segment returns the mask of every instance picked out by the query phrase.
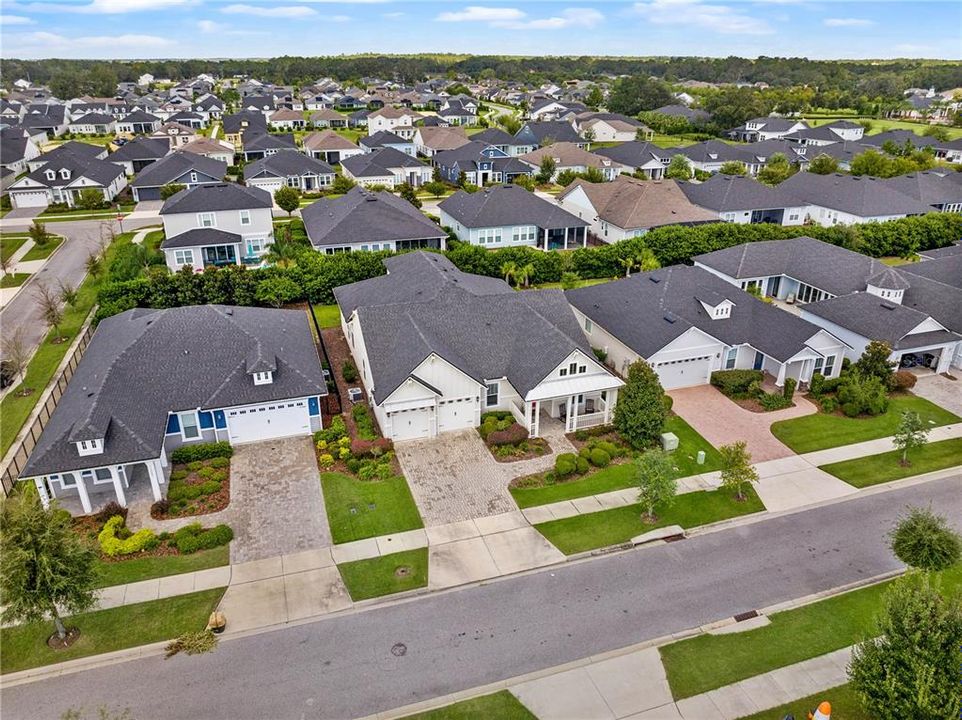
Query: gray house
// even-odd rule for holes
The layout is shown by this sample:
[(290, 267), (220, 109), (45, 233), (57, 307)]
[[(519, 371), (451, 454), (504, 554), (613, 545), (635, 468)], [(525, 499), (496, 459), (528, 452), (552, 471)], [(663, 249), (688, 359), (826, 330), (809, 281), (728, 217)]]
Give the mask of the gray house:
[(227, 170), (227, 164), (223, 162), (192, 153), (176, 151), (149, 165), (141, 171), (131, 184), (134, 200), (138, 202), (146, 200), (161, 200), (161, 187), (170, 184), (184, 185), (188, 189), (202, 185), (222, 183)]
[(102, 321), (20, 476), (34, 483), (45, 506), (54, 498), (78, 498), (85, 515), (113, 499), (125, 507), (130, 498), (160, 500), (166, 493), (169, 470), (168, 453), (183, 444), (217, 441), (244, 443), (309, 434), (321, 428), (321, 400), (327, 390), (307, 316), (301, 311), (211, 305), (161, 309), (133, 309)]

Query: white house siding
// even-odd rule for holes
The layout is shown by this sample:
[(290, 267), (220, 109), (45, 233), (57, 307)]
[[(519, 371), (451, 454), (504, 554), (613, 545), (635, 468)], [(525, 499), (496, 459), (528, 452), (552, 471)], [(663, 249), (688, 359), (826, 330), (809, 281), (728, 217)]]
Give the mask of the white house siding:
[[(494, 228), (468, 228), (462, 225), (441, 209), (439, 215), (442, 226), (451, 228), (461, 241), (487, 248), (494, 248), (524, 246), (536, 246), (540, 230), (536, 225), (528, 226), (506, 226)], [(515, 242), (514, 237), (514, 230), (519, 227), (531, 227), (535, 228), (534, 239)], [(480, 238), (483, 232), (493, 231), (496, 237), (499, 232), (501, 241), (480, 243)]]
[[(244, 239), (253, 238), (271, 238), (273, 230), (271, 208), (257, 208), (249, 210), (251, 221), (249, 225), (241, 225), (240, 210), (214, 211), (214, 228), (224, 231), (241, 235)], [(187, 231), (201, 227), (198, 213), (178, 213), (163, 216), (163, 222), (166, 237), (170, 238)]]
[[(786, 226), (794, 226), (803, 225), (809, 213), (810, 208), (803, 206), (796, 207), (774, 208), (769, 209), (783, 209), (784, 213), (781, 225)], [(750, 224), (754, 210), (739, 210), (728, 212), (718, 212), (719, 217), (722, 221), (737, 224)], [(769, 208), (758, 208), (758, 210), (765, 210)]]
[(870, 222), (884, 222), (907, 217), (904, 213), (900, 214), (866, 217), (852, 214), (830, 208), (817, 205), (811, 205), (806, 208), (806, 214), (812, 221), (824, 226), (860, 224)]

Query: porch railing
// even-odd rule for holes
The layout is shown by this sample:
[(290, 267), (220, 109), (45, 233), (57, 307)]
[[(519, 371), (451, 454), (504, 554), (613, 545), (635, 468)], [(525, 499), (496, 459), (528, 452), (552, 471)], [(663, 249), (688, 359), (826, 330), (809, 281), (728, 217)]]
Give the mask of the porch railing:
[(604, 411), (575, 416), (575, 429), (581, 429), (603, 425), (605, 422), (605, 413)]

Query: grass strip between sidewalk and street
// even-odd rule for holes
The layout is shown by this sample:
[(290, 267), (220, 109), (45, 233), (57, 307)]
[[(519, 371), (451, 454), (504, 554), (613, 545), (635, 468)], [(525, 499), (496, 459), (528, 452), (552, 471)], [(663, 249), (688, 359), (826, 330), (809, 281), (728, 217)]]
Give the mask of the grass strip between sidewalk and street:
[(815, 709), (823, 700), (831, 703), (833, 720), (874, 720), (862, 707), (851, 685), (845, 684), (788, 703), (783, 705), (740, 718), (739, 720), (781, 720), (790, 714), (800, 720), (808, 717), (808, 713)]
[(116, 561), (97, 560), (98, 575), (97, 588), (108, 587), (225, 566), (229, 564), (229, 545), (224, 545), (219, 547), (188, 554), (139, 557)]
[(223, 595), (225, 587), (184, 595), (91, 612), (65, 618), (65, 626), (79, 628), (81, 635), (68, 649), (52, 650), (45, 642), (55, 629), (51, 621), (0, 628), (0, 644), (4, 648), (0, 660), (0, 671), (4, 674), (176, 638), (185, 632), (202, 630)]
[(962, 437), (930, 443), (907, 453), (909, 465), (901, 465), (901, 451), (897, 450), (820, 466), (820, 469), (855, 487), (861, 488), (962, 465)]
[(507, 690), (503, 690), (496, 693), (466, 700), (447, 706), (405, 717), (404, 720), (537, 720), (536, 716), (531, 712)]
[(959, 422), (961, 418), (925, 399), (911, 394), (901, 394), (890, 397), (888, 411), (878, 416), (859, 418), (851, 418), (838, 414), (827, 414), (820, 412), (805, 416), (776, 422), (771, 425), (772, 434), (796, 453), (801, 454), (892, 436), (896, 431), (904, 411), (916, 411), (927, 428)]
[[(714, 635), (705, 634), (666, 645), (659, 649), (673, 696), (677, 701), (850, 646), (872, 635), (876, 613), (881, 609), (881, 596), (891, 584), (890, 580), (771, 615), (769, 625), (741, 633)], [(945, 594), (962, 588), (962, 564), (938, 574), (941, 589)]]
[(405, 478), (399, 475), (386, 480), (364, 481), (339, 472), (326, 472), (321, 474), (321, 484), (327, 513), (334, 543), (343, 543), (422, 528), (423, 523)]
[(567, 555), (625, 543), (633, 537), (664, 526), (677, 525), (687, 529), (753, 513), (764, 511), (764, 506), (753, 489), (748, 488), (745, 501), (737, 501), (730, 490), (699, 491), (677, 495), (670, 507), (656, 506), (656, 520), (653, 524), (641, 521), (641, 505), (632, 505), (569, 517), (539, 524), (534, 527), (560, 550)]
[(349, 562), (337, 565), (343, 580), (353, 600), (359, 601), (428, 586), (428, 548), (420, 548), (377, 557)]

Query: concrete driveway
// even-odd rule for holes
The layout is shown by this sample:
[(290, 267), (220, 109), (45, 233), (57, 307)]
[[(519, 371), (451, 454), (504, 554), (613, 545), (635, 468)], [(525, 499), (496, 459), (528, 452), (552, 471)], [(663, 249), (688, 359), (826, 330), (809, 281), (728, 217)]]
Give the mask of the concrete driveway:
[(703, 385), (668, 392), (673, 399), (673, 410), (715, 447), (744, 440), (755, 463), (792, 456), (793, 451), (776, 439), (770, 431), (771, 424), (778, 421), (808, 415), (817, 411), (815, 405), (796, 394), (794, 407), (772, 412), (757, 413), (744, 409), (732, 401), (711, 385)]
[(962, 418), (962, 381), (950, 379), (941, 375), (932, 374), (919, 376), (916, 386), (912, 389), (912, 393), (928, 400)]

